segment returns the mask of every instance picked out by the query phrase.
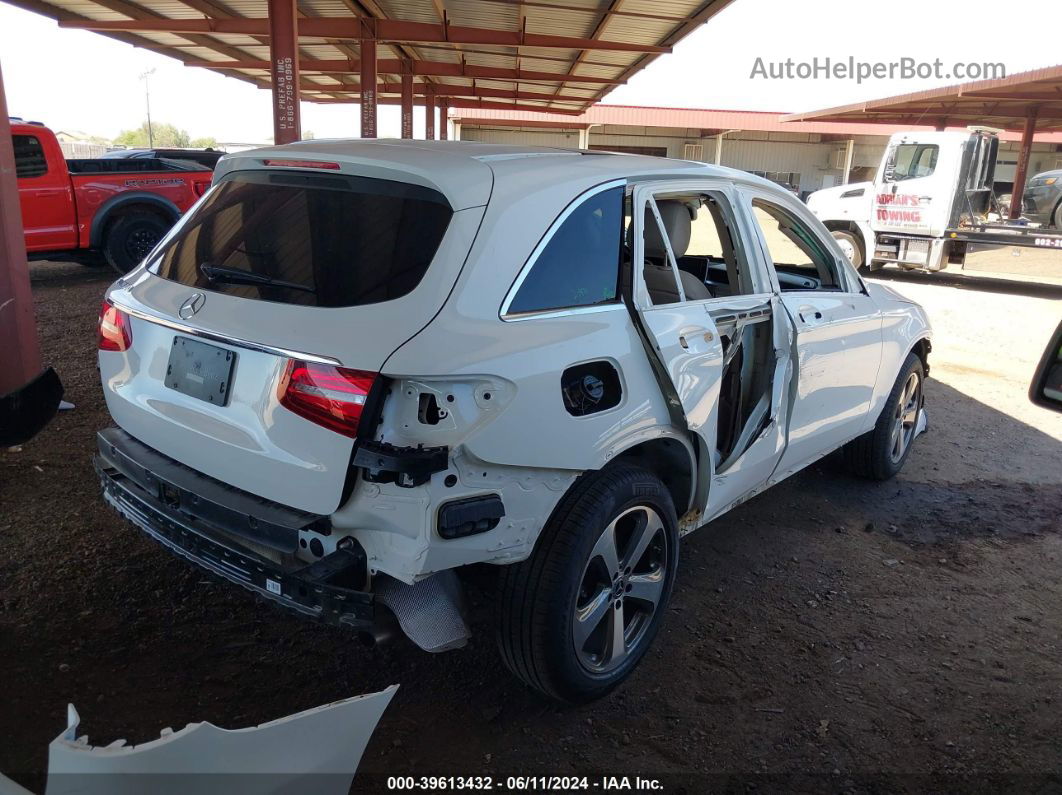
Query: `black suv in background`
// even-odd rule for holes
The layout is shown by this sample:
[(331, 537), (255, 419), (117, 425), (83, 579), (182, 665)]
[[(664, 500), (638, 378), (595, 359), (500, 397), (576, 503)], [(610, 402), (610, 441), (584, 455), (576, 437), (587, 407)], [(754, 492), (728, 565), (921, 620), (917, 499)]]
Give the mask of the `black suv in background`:
[(1062, 168), (1038, 174), (1028, 181), (1023, 197), (1023, 216), (1031, 221), (1062, 230)]

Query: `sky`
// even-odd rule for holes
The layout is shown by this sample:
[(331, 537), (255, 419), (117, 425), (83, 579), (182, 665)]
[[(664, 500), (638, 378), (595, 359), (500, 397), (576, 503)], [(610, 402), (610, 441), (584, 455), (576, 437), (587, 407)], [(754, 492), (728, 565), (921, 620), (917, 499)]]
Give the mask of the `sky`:
[[(901, 0), (889, 4), (864, 0), (737, 0), (605, 99), (605, 103), (616, 104), (790, 112), (828, 107), (962, 82), (954, 78), (845, 80), (818, 78), (766, 79), (752, 74), (762, 58), (761, 75), (775, 62), (812, 60), (887, 62), (907, 58), (930, 62), (940, 58), (944, 74), (956, 63), (1002, 63), (1008, 74), (1058, 64), (1062, 6), (1058, 0), (1029, 0), (1003, 4), (993, 0)], [(10, 114), (46, 123), (54, 129), (74, 130), (109, 138), (141, 124), (145, 117), (145, 82), (138, 77), (149, 69), (152, 120), (173, 123), (194, 137), (209, 136), (223, 142), (264, 143), (272, 136), (269, 93), (236, 79), (184, 66), (176, 60), (85, 31), (60, 30), (55, 21), (0, 3), (0, 57)], [(302, 103), (302, 127), (318, 138), (357, 136), (359, 106)], [(379, 136), (398, 137), (399, 108), (380, 106)], [(414, 135), (423, 136), (423, 111), (415, 110)]]

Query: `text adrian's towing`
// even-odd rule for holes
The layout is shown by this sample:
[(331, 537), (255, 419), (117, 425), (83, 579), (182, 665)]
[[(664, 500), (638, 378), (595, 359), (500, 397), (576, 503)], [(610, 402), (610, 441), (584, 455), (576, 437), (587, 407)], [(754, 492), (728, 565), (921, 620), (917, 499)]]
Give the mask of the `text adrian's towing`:
[(878, 268), (891, 263), (907, 269), (942, 270), (949, 264), (963, 264), (969, 243), (1062, 248), (1062, 234), (1055, 230), (1049, 230), (1021, 221), (1006, 221), (993, 191), (996, 160), (999, 143), (997, 130), (971, 128), (966, 132), (908, 132), (893, 134), (872, 182), (849, 184), (817, 191), (808, 197), (808, 206), (832, 233), (854, 264)]

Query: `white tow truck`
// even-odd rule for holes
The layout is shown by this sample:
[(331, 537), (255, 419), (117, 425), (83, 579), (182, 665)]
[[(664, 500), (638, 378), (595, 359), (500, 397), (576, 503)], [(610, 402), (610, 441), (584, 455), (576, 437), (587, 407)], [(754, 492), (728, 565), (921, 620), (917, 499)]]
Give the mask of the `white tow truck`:
[(873, 182), (847, 184), (818, 191), (808, 196), (807, 206), (824, 223), (857, 268), (867, 264), (872, 271), (891, 263), (905, 269), (942, 270), (950, 264), (962, 266), (970, 243), (1062, 249), (1062, 236), (1027, 222), (1004, 220), (993, 189), (999, 130), (973, 126), (966, 132), (903, 132), (892, 135)]

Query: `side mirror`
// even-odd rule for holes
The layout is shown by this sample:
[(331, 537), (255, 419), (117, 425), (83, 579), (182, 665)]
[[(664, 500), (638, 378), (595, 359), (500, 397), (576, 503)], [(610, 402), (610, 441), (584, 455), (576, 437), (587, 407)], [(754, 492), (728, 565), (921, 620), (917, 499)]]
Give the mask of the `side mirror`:
[(1031, 386), (1029, 395), (1032, 402), (1043, 407), (1056, 411), (1062, 412), (1062, 323), (1060, 323), (1053, 335), (1036, 370)]

